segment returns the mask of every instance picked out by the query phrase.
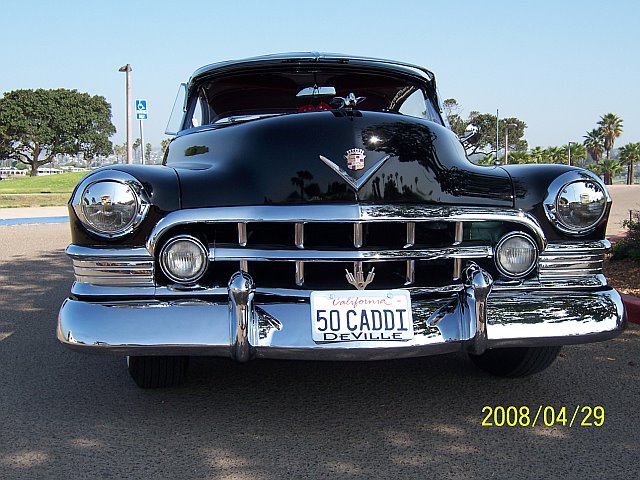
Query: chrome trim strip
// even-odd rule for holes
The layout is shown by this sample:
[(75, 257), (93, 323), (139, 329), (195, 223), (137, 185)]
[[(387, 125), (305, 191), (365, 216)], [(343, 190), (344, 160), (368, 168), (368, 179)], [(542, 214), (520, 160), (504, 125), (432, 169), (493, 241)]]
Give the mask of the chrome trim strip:
[(102, 277), (111, 277), (118, 276), (127, 278), (128, 277), (152, 277), (152, 264), (144, 268), (138, 267), (140, 266), (132, 267), (126, 266), (120, 267), (116, 265), (109, 267), (103, 267), (99, 266), (91, 267), (79, 267), (74, 264), (74, 272), (76, 276), (95, 277), (99, 278)]
[(159, 220), (148, 238), (146, 246), (149, 253), (154, 254), (160, 239), (168, 230), (178, 225), (201, 223), (280, 222), (285, 223), (326, 222), (341, 223), (374, 222), (469, 222), (500, 221), (518, 223), (535, 234), (540, 251), (544, 250), (547, 244), (543, 230), (533, 216), (520, 210), (501, 208), (490, 209), (481, 207), (457, 207), (445, 206), (437, 207), (422, 205), (372, 205), (353, 204), (349, 205), (317, 205), (289, 206), (271, 205), (228, 207), (219, 207), (179, 210), (171, 213)]
[(490, 258), (493, 254), (492, 248), (488, 246), (472, 246), (470, 247), (454, 247), (412, 250), (360, 250), (354, 251), (332, 250), (287, 250), (220, 247), (210, 247), (209, 252), (209, 259), (219, 261), (291, 261), (324, 262), (375, 261), (394, 261), (414, 259), (431, 260), (453, 258)]
[(300, 261), (296, 261), (295, 264), (295, 281), (296, 285), (301, 286), (304, 284), (304, 262)]
[[(461, 244), (464, 238), (464, 222), (456, 222), (455, 226), (454, 239), (454, 246)], [(462, 259), (455, 259), (454, 262), (453, 280), (457, 280), (461, 278), (462, 274)]]
[(353, 224), (353, 244), (355, 248), (361, 248), (363, 245), (363, 224), (358, 222)]
[(72, 258), (85, 261), (122, 261), (126, 260), (141, 261), (148, 261), (153, 262), (153, 256), (149, 254), (148, 250), (143, 247), (128, 247), (118, 248), (88, 247), (71, 244), (66, 248), (66, 254)]
[(245, 247), (246, 246), (248, 241), (247, 230), (247, 223), (245, 222), (239, 222), (238, 225), (238, 242), (241, 247)]
[(296, 223), (294, 227), (294, 241), (297, 248), (303, 249), (304, 247), (304, 223)]
[(404, 247), (404, 248), (408, 248), (412, 247), (415, 243), (416, 226), (416, 222), (407, 222), (406, 225), (406, 243)]
[(605, 239), (600, 240), (582, 241), (575, 241), (559, 243), (549, 243), (543, 254), (551, 253), (554, 254), (561, 254), (566, 251), (571, 252), (591, 252), (595, 253), (598, 251), (602, 251), (603, 253), (611, 248), (611, 244), (609, 240)]
[(415, 283), (415, 269), (416, 261), (414, 260), (408, 260), (406, 263), (406, 273), (405, 284), (406, 286), (411, 285)]

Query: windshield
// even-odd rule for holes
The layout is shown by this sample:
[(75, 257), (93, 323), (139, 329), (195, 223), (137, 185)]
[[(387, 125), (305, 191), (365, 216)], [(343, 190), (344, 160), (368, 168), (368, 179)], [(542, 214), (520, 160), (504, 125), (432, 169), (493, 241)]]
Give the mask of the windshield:
[(276, 69), (230, 74), (207, 79), (196, 85), (183, 128), (189, 128), (213, 124), (225, 124), (276, 115), (341, 109), (345, 106), (345, 101), (351, 94), (358, 99), (356, 109), (367, 111), (390, 112), (426, 119), (442, 124), (438, 110), (428, 96), (424, 85), (414, 78), (393, 73), (339, 68), (320, 70), (316, 68), (305, 71), (299, 67), (286, 69)]

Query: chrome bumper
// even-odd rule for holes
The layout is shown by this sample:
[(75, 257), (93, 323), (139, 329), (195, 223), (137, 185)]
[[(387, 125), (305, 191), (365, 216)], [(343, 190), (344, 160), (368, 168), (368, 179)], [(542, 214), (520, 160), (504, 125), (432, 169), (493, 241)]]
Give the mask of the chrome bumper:
[(616, 336), (623, 330), (626, 320), (621, 297), (614, 289), (606, 287), (596, 290), (542, 290), (492, 291), (492, 279), (487, 273), (472, 263), (465, 269), (465, 289), (446, 297), (412, 299), (414, 339), (402, 342), (377, 341), (334, 343), (315, 343), (312, 338), (309, 302), (283, 301), (257, 297), (251, 277), (239, 271), (230, 279), (227, 298), (169, 301), (150, 300), (136, 301), (90, 302), (67, 298), (59, 313), (57, 335), (59, 340), (70, 348), (87, 352), (105, 352), (126, 355), (207, 355), (229, 357), (241, 362), (256, 358), (339, 360), (371, 360), (423, 356), (462, 350), (478, 354), (495, 347), (559, 345), (605, 340)]

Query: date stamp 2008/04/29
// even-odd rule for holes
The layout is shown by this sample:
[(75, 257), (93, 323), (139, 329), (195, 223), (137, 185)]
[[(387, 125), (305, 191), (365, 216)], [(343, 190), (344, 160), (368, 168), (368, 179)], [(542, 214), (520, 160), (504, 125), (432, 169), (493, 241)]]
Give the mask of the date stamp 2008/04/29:
[(531, 408), (527, 406), (491, 406), (487, 405), (482, 408), (483, 417), (482, 422), (482, 427), (552, 427), (556, 426), (565, 427), (603, 427), (605, 420), (605, 408), (601, 406), (578, 405), (574, 407), (541, 405)]

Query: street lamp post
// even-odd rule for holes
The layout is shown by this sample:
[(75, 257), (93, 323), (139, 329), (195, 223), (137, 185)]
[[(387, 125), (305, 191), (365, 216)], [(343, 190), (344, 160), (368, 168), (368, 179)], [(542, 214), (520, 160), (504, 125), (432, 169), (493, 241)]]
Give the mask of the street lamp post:
[(517, 127), (517, 125), (512, 123), (505, 125), (505, 165), (509, 164), (508, 163), (508, 152), (509, 147), (508, 138), (509, 128), (512, 127)]
[(576, 144), (576, 142), (570, 142), (572, 141), (568, 142), (568, 165), (571, 166), (571, 146), (572, 144)]
[(127, 163), (130, 164), (133, 162), (132, 128), (131, 96), (131, 73), (132, 69), (130, 64), (126, 64), (119, 69), (120, 72), (126, 72), (126, 118), (127, 140)]

